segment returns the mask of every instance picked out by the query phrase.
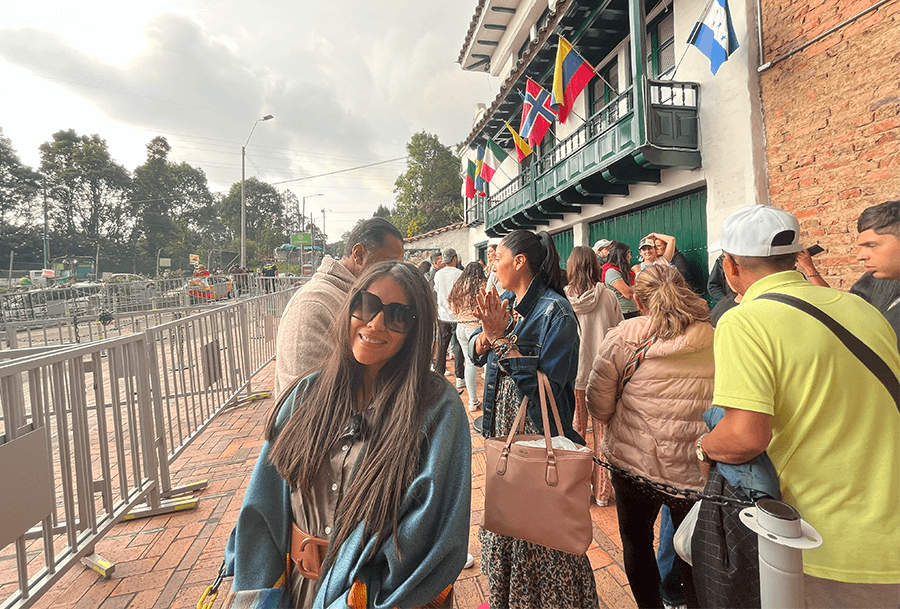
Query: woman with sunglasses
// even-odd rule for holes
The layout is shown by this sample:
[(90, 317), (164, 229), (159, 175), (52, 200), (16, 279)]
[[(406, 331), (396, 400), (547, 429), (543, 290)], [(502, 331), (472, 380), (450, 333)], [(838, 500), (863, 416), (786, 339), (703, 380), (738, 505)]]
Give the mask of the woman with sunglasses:
[(271, 588), (284, 572), (287, 555), (292, 607), (387, 607), (452, 606), (452, 585), (466, 563), (470, 514), (471, 445), (466, 414), (453, 385), (429, 370), (437, 318), (434, 295), (419, 271), (409, 263), (387, 262), (372, 266), (357, 280), (334, 323), (335, 349), (324, 357), (322, 368), (300, 381), (272, 411), (266, 429), (266, 438), (225, 556), (237, 590)]
[[(468, 342), (469, 354), (476, 365), (485, 365), (482, 433), (486, 438), (508, 435), (523, 397), (530, 398), (524, 432), (565, 436), (582, 446), (586, 443), (572, 428), (575, 401), (574, 386), (578, 365), (579, 339), (576, 318), (563, 290), (559, 256), (548, 233), (517, 230), (506, 236), (497, 248), (495, 270), (500, 283), (506, 290), (501, 297), (493, 288), (480, 297), (473, 315), (483, 323)], [(481, 568), (489, 583), (489, 605), (495, 608), (529, 608), (536, 607), (583, 608), (598, 607), (598, 600), (593, 572), (586, 554), (575, 555), (483, 530), (478, 534), (482, 545)], [(552, 418), (550, 431), (543, 428), (536, 370), (542, 370), (550, 380), (563, 428), (558, 430)]]

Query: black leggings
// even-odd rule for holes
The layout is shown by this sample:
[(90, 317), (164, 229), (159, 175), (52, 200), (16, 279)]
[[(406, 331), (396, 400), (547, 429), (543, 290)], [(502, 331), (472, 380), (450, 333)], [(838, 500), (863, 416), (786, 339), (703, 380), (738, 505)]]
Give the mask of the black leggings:
[[(611, 477), (615, 492), (619, 528), (623, 549), (625, 571), (636, 603), (640, 609), (659, 609), (663, 605), (659, 594), (660, 576), (653, 548), (653, 526), (663, 502), (669, 507), (675, 529), (681, 524), (694, 502), (669, 495), (628, 479), (614, 472)], [(680, 571), (688, 607), (698, 607), (690, 566), (676, 555), (672, 568), (673, 572)]]

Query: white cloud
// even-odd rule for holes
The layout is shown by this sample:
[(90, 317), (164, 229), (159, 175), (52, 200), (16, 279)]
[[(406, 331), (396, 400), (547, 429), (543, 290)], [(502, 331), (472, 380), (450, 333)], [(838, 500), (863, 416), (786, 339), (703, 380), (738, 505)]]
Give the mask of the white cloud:
[[(186, 161), (205, 170), (214, 189), (223, 191), (240, 178), (240, 151), (256, 119), (271, 112), (276, 120), (258, 124), (249, 146), (247, 172), (272, 182), (309, 176), (405, 155), (405, 144), (414, 132), (424, 129), (451, 146), (469, 134), (474, 103), (492, 99), (477, 75), (465, 74), (454, 62), (476, 3), (403, 0), (320, 3), (165, 0), (139, 4), (97, 0), (74, 3), (40, 1), (0, 8), (0, 74), (6, 89), (17, 94), (0, 96), (0, 126), (27, 164), (37, 165), (37, 147), (56, 131), (69, 128), (106, 138), (115, 159), (131, 169), (145, 160), (145, 144), (157, 134), (170, 139), (173, 160)], [(284, 185), (298, 195), (325, 192), (321, 200), (336, 218), (328, 218), (329, 232), (351, 226), (359, 215), (370, 215), (379, 204), (393, 205), (392, 182), (405, 166), (401, 162), (358, 171)]]

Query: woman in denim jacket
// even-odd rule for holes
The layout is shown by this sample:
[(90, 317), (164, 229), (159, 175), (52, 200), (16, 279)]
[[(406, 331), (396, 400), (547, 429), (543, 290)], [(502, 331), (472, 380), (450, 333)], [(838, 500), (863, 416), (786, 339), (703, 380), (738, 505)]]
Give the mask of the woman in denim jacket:
[[(501, 297), (494, 288), (481, 297), (473, 315), (482, 322), (482, 329), (472, 336), (468, 344), (469, 355), (476, 365), (486, 365), (484, 392), (482, 433), (486, 438), (508, 434), (524, 395), (530, 398), (524, 433), (543, 433), (536, 371), (540, 369), (548, 376), (563, 425), (563, 430), (556, 429), (555, 421), (550, 420), (550, 435), (564, 435), (578, 444), (584, 444), (583, 438), (572, 429), (574, 409), (574, 384), (578, 366), (579, 340), (576, 318), (563, 290), (559, 256), (548, 233), (517, 230), (506, 236), (497, 248), (494, 271), (505, 291)], [(479, 538), (482, 545), (481, 568), (489, 580), (491, 608), (572, 607), (598, 607), (598, 601), (593, 573), (586, 554), (574, 555), (521, 540), (495, 534), (481, 529)]]

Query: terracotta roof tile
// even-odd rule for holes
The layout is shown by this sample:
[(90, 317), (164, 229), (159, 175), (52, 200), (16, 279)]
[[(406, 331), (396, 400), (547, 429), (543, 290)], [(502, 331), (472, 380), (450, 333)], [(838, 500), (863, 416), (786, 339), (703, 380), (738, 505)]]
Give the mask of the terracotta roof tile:
[(411, 243), (423, 239), (435, 236), (447, 232), (460, 229), (465, 227), (465, 223), (457, 223), (442, 227), (417, 235), (403, 239), (405, 243)]
[(482, 13), (487, 2), (487, 0), (478, 0), (478, 2), (467, 33), (465, 39), (464, 43), (456, 63), (462, 64), (466, 51), (469, 47), (472, 37), (476, 31)]
[[(507, 97), (515, 84), (524, 74), (526, 69), (541, 48), (546, 44), (562, 17), (576, 0), (561, 0), (549, 15), (546, 23), (538, 32), (537, 37), (530, 42), (524, 54), (518, 61), (502, 84), (499, 92), (490, 106), (479, 121), (474, 127), (464, 142), (464, 146), (469, 146), (483, 130), (501, 104)], [(470, 36), (472, 31), (470, 26)]]

